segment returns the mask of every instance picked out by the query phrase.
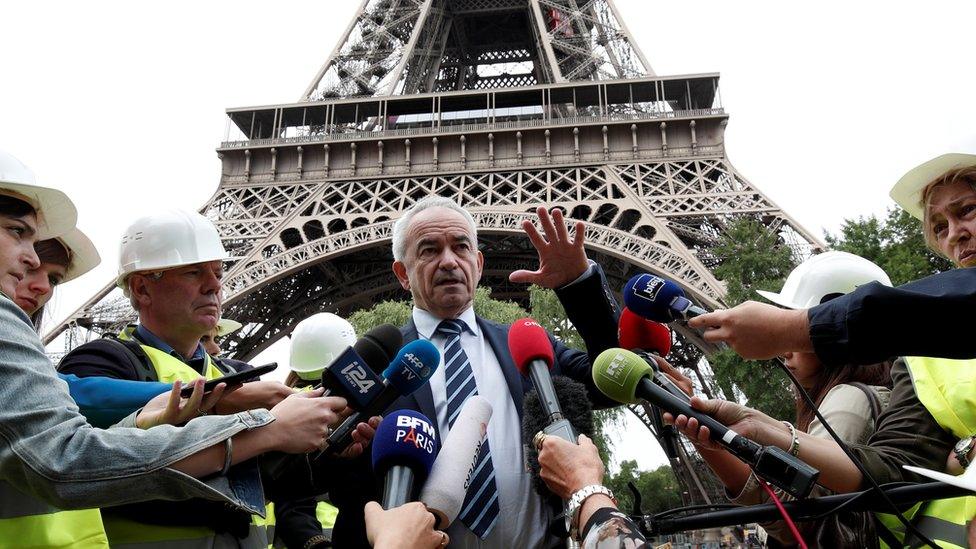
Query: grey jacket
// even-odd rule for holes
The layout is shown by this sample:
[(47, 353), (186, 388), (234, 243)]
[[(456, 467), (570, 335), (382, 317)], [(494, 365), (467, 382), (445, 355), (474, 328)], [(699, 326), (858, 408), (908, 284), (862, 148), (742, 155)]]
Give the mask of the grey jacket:
[(69, 395), (66, 383), (59, 378), (26, 314), (4, 295), (0, 294), (0, 459), (0, 479), (22, 491), (63, 509), (108, 506), (147, 500), (202, 498), (222, 501), (252, 513), (264, 515), (264, 498), (260, 487), (218, 476), (203, 482), (170, 468), (171, 464), (240, 432), (268, 424), (275, 419), (267, 410), (254, 410), (227, 416), (207, 416), (192, 420), (184, 427), (160, 426), (147, 430), (120, 427), (107, 430), (96, 429), (88, 424)]

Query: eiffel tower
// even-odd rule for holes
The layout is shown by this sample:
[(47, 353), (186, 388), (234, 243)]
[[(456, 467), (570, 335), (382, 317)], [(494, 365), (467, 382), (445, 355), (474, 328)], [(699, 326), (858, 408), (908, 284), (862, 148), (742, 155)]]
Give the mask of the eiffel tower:
[[(526, 288), (508, 283), (509, 272), (535, 263), (536, 256), (519, 225), (539, 206), (562, 206), (569, 216), (585, 222), (588, 255), (603, 265), (612, 287), (620, 288), (637, 271), (653, 272), (677, 281), (693, 299), (707, 307), (721, 307), (724, 287), (709, 271), (720, 260), (710, 251), (730, 217), (752, 215), (777, 232), (801, 254), (823, 245), (735, 170), (726, 156), (723, 135), (729, 116), (722, 107), (718, 73), (659, 77), (654, 73), (611, 0), (364, 0), (339, 43), (296, 103), (228, 110), (229, 132), (217, 150), (222, 163), (219, 187), (201, 211), (214, 221), (235, 261), (225, 274), (225, 316), (247, 324), (224, 344), (233, 356), (248, 360), (287, 334), (298, 321), (318, 311), (330, 311), (344, 316), (383, 300), (407, 298), (390, 272), (392, 222), (412, 203), (433, 193), (454, 198), (475, 215), (486, 263), (483, 281), (497, 298), (526, 301)], [(116, 331), (136, 316), (111, 283), (46, 335), (45, 343), (65, 332), (66, 350), (104, 332)], [(654, 418), (651, 408), (632, 408), (664, 445), (692, 503), (708, 502), (686, 448)], [(684, 365), (695, 367), (705, 344), (694, 333), (679, 330)]]

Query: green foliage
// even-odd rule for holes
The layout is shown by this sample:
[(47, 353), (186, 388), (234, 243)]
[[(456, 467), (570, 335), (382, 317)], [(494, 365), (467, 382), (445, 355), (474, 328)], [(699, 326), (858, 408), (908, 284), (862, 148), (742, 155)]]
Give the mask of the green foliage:
[(953, 268), (951, 262), (926, 247), (921, 222), (899, 207), (892, 207), (888, 211), (884, 220), (879, 220), (876, 216), (860, 217), (855, 220), (847, 219), (843, 224), (839, 235), (825, 234), (826, 242), (834, 249), (850, 252), (875, 262), (887, 272), (894, 285), (898, 285)]
[[(739, 217), (730, 222), (713, 252), (722, 261), (712, 272), (727, 285), (726, 302), (730, 307), (757, 297), (755, 289), (778, 290), (795, 264), (791, 250), (776, 233), (772, 232), (756, 219), (751, 217)], [(714, 381), (728, 399), (735, 400), (739, 392), (746, 397), (748, 405), (778, 419), (792, 419), (795, 415), (795, 407), (788, 379), (772, 361), (747, 361), (730, 351), (722, 351), (712, 355), (708, 359), (714, 373)]]
[(640, 471), (635, 461), (629, 460), (623, 462), (618, 473), (607, 478), (606, 485), (612, 490), (618, 501), (618, 506), (623, 512), (630, 513), (633, 508), (633, 496), (628, 486), (628, 482), (634, 483), (642, 497), (642, 505), (644, 513), (655, 513), (681, 506), (682, 502), (681, 495), (682, 489), (668, 465), (663, 465), (652, 471)]
[(410, 318), (412, 310), (412, 303), (405, 301), (383, 301), (368, 309), (364, 309), (354, 312), (348, 319), (355, 329), (357, 334), (363, 334), (373, 328), (382, 324), (391, 324), (395, 326), (404, 326)]
[(729, 223), (713, 253), (722, 261), (712, 272), (725, 283), (727, 287), (726, 301), (731, 306), (756, 297), (755, 289), (779, 289), (783, 281), (796, 264), (791, 250), (782, 240), (779, 235), (769, 230), (754, 217), (739, 217)]
[(530, 315), (524, 309), (515, 302), (509, 301), (498, 300), (491, 298), (491, 290), (486, 287), (477, 287), (474, 300), (474, 309), (476, 314), (481, 317), (491, 321), (503, 324), (509, 324), (519, 319)]

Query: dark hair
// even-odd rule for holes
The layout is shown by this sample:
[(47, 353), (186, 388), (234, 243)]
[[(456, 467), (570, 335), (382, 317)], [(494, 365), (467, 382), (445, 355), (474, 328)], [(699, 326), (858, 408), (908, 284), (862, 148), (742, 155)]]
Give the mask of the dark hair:
[(12, 196), (0, 194), (0, 215), (17, 218), (31, 215), (36, 213), (35, 209), (27, 202), (21, 199)]
[[(829, 391), (838, 385), (853, 382), (858, 382), (870, 386), (881, 386), (891, 388), (892, 384), (890, 373), (893, 361), (884, 361), (884, 362), (867, 365), (846, 365), (838, 367), (823, 368), (820, 374), (808, 392), (811, 398), (818, 408)], [(797, 393), (796, 398), (796, 429), (807, 432), (810, 424), (815, 417), (814, 411)]]
[[(63, 243), (56, 239), (48, 239), (36, 243), (34, 247), (39, 259), (41, 263), (49, 263), (69, 267), (71, 260), (70, 253)], [(39, 332), (41, 325), (46, 305), (41, 307), (30, 316), (33, 325)]]

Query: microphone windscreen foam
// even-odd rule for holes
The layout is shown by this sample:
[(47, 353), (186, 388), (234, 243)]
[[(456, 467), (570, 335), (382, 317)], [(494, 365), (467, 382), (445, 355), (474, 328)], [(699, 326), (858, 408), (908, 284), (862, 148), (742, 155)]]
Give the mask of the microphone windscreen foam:
[(492, 407), (485, 398), (479, 395), (473, 395), (465, 401), (454, 424), (443, 441), (441, 450), (433, 465), (430, 475), (421, 492), (420, 499), (438, 519), (437, 529), (445, 529), (454, 521), (461, 508), (473, 470), (477, 463), (479, 450), (486, 436), (488, 424), (492, 414)]
[(527, 375), (529, 363), (534, 360), (543, 360), (551, 370), (554, 360), (552, 344), (545, 330), (534, 320), (530, 318), (524, 318), (512, 323), (508, 335), (509, 350), (515, 364), (523, 375)]
[(411, 394), (425, 384), (439, 365), (440, 359), (440, 353), (432, 343), (426, 340), (415, 340), (402, 347), (388, 367), (384, 370), (383, 375), (398, 391), (403, 396)]
[(641, 317), (658, 322), (667, 323), (676, 320), (670, 309), (671, 302), (677, 297), (684, 297), (684, 291), (673, 282), (647, 273), (643, 273), (634, 276), (626, 284), (623, 291), (623, 297), (626, 307)]
[(375, 327), (367, 332), (354, 343), (353, 348), (358, 354), (374, 372), (379, 373), (385, 369), (403, 345), (403, 339), (400, 330), (391, 324), (384, 324)]
[(621, 347), (628, 350), (639, 349), (655, 353), (662, 357), (666, 357), (672, 348), (672, 332), (666, 325), (641, 317), (625, 307), (621, 314), (618, 326), (618, 339)]
[(428, 475), (439, 449), (438, 439), (434, 425), (424, 414), (411, 410), (397, 410), (387, 415), (382, 421), (376, 431), (372, 444), (372, 460), (374, 471), (381, 477), (393, 466), (402, 465), (411, 469), (415, 476), (415, 485), (419, 486)]
[[(578, 433), (594, 438), (594, 426), (592, 406), (584, 385), (564, 376), (552, 376), (553, 385), (564, 416)], [(540, 402), (536, 390), (526, 393), (523, 403), (523, 419), (522, 423), (523, 443), (528, 453), (527, 458), (535, 489), (540, 495), (553, 496), (539, 475), (540, 468), (538, 460), (538, 452), (533, 441), (534, 435), (549, 425), (549, 418)]]
[(623, 349), (616, 348), (606, 350), (599, 355), (593, 365), (592, 376), (596, 387), (606, 396), (615, 401), (627, 404), (637, 403), (636, 390), (641, 378), (652, 375), (652, 368), (641, 357), (630, 351)]

